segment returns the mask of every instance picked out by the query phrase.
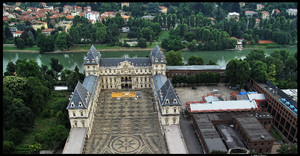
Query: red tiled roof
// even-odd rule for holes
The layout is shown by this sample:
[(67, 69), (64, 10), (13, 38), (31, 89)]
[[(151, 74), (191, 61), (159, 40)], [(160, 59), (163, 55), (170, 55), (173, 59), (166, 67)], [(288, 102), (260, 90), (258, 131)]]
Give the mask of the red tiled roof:
[(15, 34), (22, 34), (24, 32), (22, 31), (16, 31)]
[(69, 15), (65, 17), (68, 19), (73, 19), (74, 17), (75, 16)]
[(51, 28), (47, 29), (45, 29), (41, 32), (52, 32), (54, 30)]
[(212, 21), (216, 20), (212, 17), (208, 17), (208, 19), (211, 19)]
[(260, 19), (256, 18), (256, 22), (260, 22)]
[(260, 44), (265, 43), (275, 43), (273, 41), (269, 40), (259, 40), (259, 42)]
[(268, 14), (270, 13), (266, 11), (262, 11), (263, 14)]
[(277, 12), (277, 14), (281, 12), (277, 9), (275, 9), (273, 10)]

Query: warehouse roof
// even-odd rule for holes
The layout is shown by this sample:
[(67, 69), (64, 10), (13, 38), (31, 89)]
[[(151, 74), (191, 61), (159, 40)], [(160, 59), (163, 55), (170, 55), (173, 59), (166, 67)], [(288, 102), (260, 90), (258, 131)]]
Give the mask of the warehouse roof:
[(226, 67), (215, 65), (192, 65), (188, 66), (166, 66), (166, 69), (169, 70), (225, 70), (226, 68)]
[(190, 106), (191, 112), (208, 112), (225, 111), (239, 111), (246, 110), (257, 109), (258, 108), (257, 103), (253, 100), (234, 100), (230, 101), (213, 101), (209, 103), (191, 103)]

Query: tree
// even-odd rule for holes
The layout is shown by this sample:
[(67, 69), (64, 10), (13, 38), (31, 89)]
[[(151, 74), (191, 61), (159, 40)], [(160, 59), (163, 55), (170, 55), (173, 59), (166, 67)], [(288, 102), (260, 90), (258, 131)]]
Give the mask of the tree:
[(37, 46), (40, 47), (40, 53), (42, 53), (46, 51), (46, 47), (47, 43), (46, 35), (41, 33), (40, 32), (37, 38)]
[(12, 40), (13, 38), (13, 36), (9, 28), (9, 27), (6, 26), (4, 29), (4, 35), (6, 38), (7, 39)]
[(249, 80), (250, 76), (250, 70), (248, 62), (244, 60), (242, 60), (244, 61), (240, 60), (238, 65), (237, 72), (236, 71), (237, 82), (239, 83), (240, 87)]
[(183, 65), (181, 52), (180, 51), (176, 51), (172, 50), (168, 52), (166, 57), (167, 63), (167, 65), (172, 66), (172, 65), (174, 66), (179, 65)]
[(142, 48), (146, 48), (147, 46), (146, 39), (144, 38), (140, 38), (138, 41), (138, 46)]
[(44, 135), (39, 136), (36, 141), (40, 142), (45, 148), (50, 149), (51, 149), (62, 146), (65, 142), (68, 136), (68, 130), (64, 127), (66, 126), (61, 125), (57, 125), (55, 126), (50, 128), (46, 130), (43, 134)]
[(146, 11), (149, 13), (155, 13), (155, 14), (160, 12), (160, 9), (158, 3), (155, 3), (149, 2), (146, 7)]
[(195, 39), (193, 40), (191, 41), (193, 42), (188, 43), (188, 47), (187, 45), (188, 49), (190, 49), (192, 51), (196, 51), (197, 49), (197, 43)]
[(217, 65), (217, 63), (212, 60), (209, 60), (208, 64), (206, 65)]
[(72, 72), (67, 79), (67, 83), (68, 89), (69, 91), (73, 91), (75, 88), (79, 80), (79, 76), (76, 72)]
[(283, 144), (283, 146), (282, 144), (278, 150), (277, 148), (277, 152), (280, 154), (297, 154), (298, 153), (297, 150), (297, 146), (293, 144), (287, 145), (289, 144)]
[(62, 71), (63, 67), (63, 66), (61, 63), (60, 65), (58, 59), (54, 58), (49, 59), (51, 60), (50, 64), (51, 68), (52, 69), (56, 72), (55, 76), (56, 75), (60, 72)]
[(274, 82), (276, 79), (275, 80), (276, 72), (276, 66), (274, 64), (270, 64), (272, 65), (268, 66), (267, 79), (270, 81)]
[(16, 66), (13, 62), (9, 62), (6, 68), (6, 73), (5, 71), (4, 76), (10, 76), (14, 75), (14, 72), (16, 72)]
[(16, 128), (13, 128), (5, 132), (5, 136), (7, 137), (9, 141), (11, 141), (15, 144), (17, 144), (22, 141), (24, 134), (21, 130)]
[(18, 37), (17, 37), (15, 41), (15, 46), (16, 44), (17, 48), (22, 49), (25, 47), (25, 43), (23, 39)]
[(200, 56), (196, 57), (198, 56), (191, 56), (188, 60), (188, 64), (191, 65), (203, 65), (204, 63), (204, 61), (202, 57)]
[(34, 45), (34, 41), (32, 37), (28, 37), (26, 42), (29, 47), (32, 47)]
[(42, 75), (40, 71), (40, 68), (36, 61), (31, 59), (29, 60), (25, 59), (21, 60), (20, 59), (16, 61), (17, 68), (16, 73), (17, 71), (18, 76), (25, 77), (27, 78), (31, 76), (36, 77), (40, 79), (42, 78)]
[(102, 43), (104, 40), (107, 33), (106, 30), (106, 26), (104, 24), (100, 23), (97, 23), (95, 24), (96, 28), (96, 32), (95, 35), (96, 33), (96, 38), (98, 42), (98, 43)]
[(262, 50), (258, 49), (258, 51), (256, 48), (255, 50), (251, 50), (250, 53), (249, 52), (245, 59), (249, 64), (251, 68), (252, 68), (255, 61), (260, 61), (264, 62), (265, 60), (265, 52)]
[(237, 80), (236, 76), (239, 62), (237, 59), (232, 59), (227, 63), (225, 73), (227, 82), (228, 80), (231, 86), (235, 86), (238, 83)]
[(26, 130), (34, 125), (34, 115), (30, 109), (31, 108), (26, 107), (22, 99), (13, 99), (12, 104), (8, 106), (7, 105), (7, 109), (4, 115), (5, 116), (5, 120), (4, 123), (5, 127), (9, 128), (9, 129), (13, 128), (17, 128), (22, 130)]
[(260, 61), (255, 61), (252, 68), (251, 69), (251, 76), (256, 82), (261, 83), (265, 83), (267, 76), (267, 68), (266, 64)]
[(56, 48), (60, 50), (63, 50), (67, 48), (67, 34), (64, 32), (60, 32), (57, 37), (55, 41)]
[(11, 141), (3, 140), (3, 152), (4, 154), (8, 154), (12, 153), (13, 150), (14, 152), (15, 147), (14, 143)]
[(39, 150), (40, 152), (42, 148), (42, 145), (39, 143), (35, 142), (34, 144), (29, 145), (30, 152), (37, 154), (38, 154)]

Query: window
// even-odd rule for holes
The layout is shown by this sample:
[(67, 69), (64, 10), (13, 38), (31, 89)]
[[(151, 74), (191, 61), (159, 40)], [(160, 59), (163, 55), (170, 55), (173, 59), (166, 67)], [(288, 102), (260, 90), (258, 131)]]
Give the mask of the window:
[(90, 67), (91, 66), (87, 66), (88, 70)]
[(163, 68), (163, 65), (160, 66)]
[(79, 112), (81, 113), (81, 116), (83, 116), (83, 111)]
[(176, 124), (176, 118), (174, 116), (173, 120), (173, 124)]
[(168, 114), (168, 108), (166, 108), (166, 114)]
[(174, 113), (176, 113), (176, 107), (174, 107)]
[(95, 66), (92, 67), (95, 69)]
[(76, 128), (77, 126), (77, 121), (74, 122), (75, 126)]
[(71, 107), (74, 107), (75, 106), (73, 101), (71, 104)]
[(83, 103), (79, 102), (79, 107), (82, 107), (82, 104)]
[(166, 99), (166, 103), (169, 104), (169, 99)]
[(173, 103), (177, 103), (177, 99), (173, 99)]
[(85, 123), (83, 119), (82, 122), (82, 127), (85, 127)]
[(165, 117), (165, 122), (167, 126), (169, 124), (168, 121), (170, 119), (166, 118)]
[(76, 116), (75, 112), (73, 112), (73, 116)]

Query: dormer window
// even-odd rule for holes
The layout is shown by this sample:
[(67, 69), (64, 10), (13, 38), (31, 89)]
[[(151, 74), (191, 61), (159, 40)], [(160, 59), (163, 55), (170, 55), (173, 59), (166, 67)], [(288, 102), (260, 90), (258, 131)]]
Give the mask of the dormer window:
[(79, 102), (79, 107), (82, 107), (82, 104), (83, 103)]
[(88, 62), (86, 63), (90, 63), (89, 59), (85, 60)]
[(177, 99), (173, 99), (173, 103), (177, 103)]
[(166, 99), (166, 104), (169, 104), (169, 99)]
[(95, 63), (95, 61), (96, 60), (92, 59), (92, 63)]
[(164, 61), (162, 58), (161, 60), (162, 64)]
[(156, 57), (155, 62), (158, 62), (158, 59)]
[(72, 102), (71, 105), (71, 107), (75, 107), (74, 102)]

